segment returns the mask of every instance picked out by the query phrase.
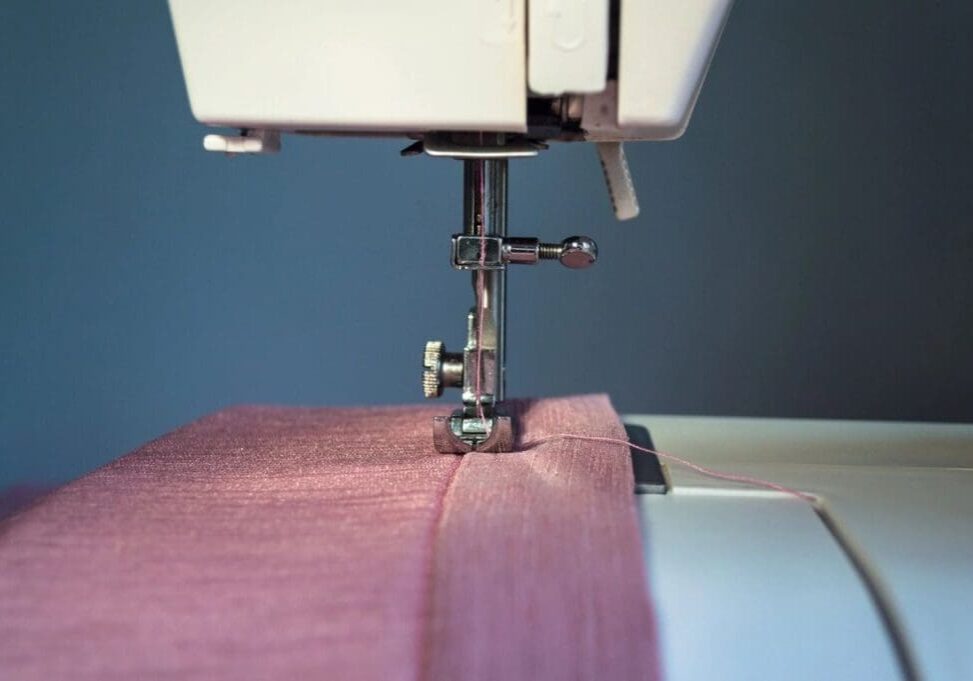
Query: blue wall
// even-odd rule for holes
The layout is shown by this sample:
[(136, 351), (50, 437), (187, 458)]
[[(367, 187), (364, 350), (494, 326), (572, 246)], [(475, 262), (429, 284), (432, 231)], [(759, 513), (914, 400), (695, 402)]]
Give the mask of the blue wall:
[[(972, 5), (964, 0), (924, 3), (907, 0), (738, 1), (688, 133), (679, 142), (633, 146), (629, 152), (644, 211), (634, 223), (613, 222), (593, 149), (563, 145), (511, 168), (511, 230), (552, 239), (579, 232), (597, 237), (603, 257), (595, 268), (579, 274), (551, 266), (511, 272), (509, 391), (517, 396), (607, 390), (621, 411), (895, 419), (973, 420), (973, 166)], [(286, 138), (278, 156), (231, 159), (201, 151), (202, 129), (190, 114), (164, 2), (4, 0), (0, 16), (0, 485), (22, 480), (55, 481), (75, 476), (205, 412), (235, 403), (368, 404), (419, 400), (418, 363), (423, 341), (437, 336), (458, 347), (471, 296), (466, 276), (447, 267), (447, 236), (459, 227), (460, 165), (452, 161), (398, 158), (401, 142)]]

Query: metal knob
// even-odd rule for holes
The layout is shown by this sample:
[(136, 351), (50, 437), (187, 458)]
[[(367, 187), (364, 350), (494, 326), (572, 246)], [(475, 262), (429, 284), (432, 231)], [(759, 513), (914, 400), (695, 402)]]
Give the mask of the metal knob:
[(444, 344), (440, 341), (428, 341), (425, 345), (423, 360), (423, 368), (422, 381), (423, 393), (425, 398), (435, 398), (442, 395), (443, 387), (440, 375), (441, 360), (444, 350)]
[(426, 343), (424, 348), (422, 383), (424, 398), (436, 398), (441, 396), (444, 388), (462, 386), (463, 380), (463, 357), (459, 353), (447, 353), (443, 341), (433, 340)]
[(539, 244), (539, 259), (557, 259), (566, 267), (574, 269), (586, 268), (596, 262), (598, 253), (597, 245), (592, 238), (584, 236), (572, 236), (563, 240), (561, 244)]

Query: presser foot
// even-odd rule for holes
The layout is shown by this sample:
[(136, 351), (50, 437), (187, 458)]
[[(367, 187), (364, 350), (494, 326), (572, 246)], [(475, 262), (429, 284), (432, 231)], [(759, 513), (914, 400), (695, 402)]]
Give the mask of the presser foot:
[(458, 410), (451, 415), (433, 417), (433, 441), (435, 449), (440, 453), (461, 454), (472, 452), (500, 453), (513, 451), (514, 443), (514, 432), (512, 420), (509, 416), (496, 415), (482, 419), (465, 415), (463, 410)]

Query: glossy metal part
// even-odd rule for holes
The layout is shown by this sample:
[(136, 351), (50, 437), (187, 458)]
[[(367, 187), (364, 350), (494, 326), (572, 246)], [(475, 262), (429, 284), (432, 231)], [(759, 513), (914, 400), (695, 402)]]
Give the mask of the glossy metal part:
[(454, 269), (467, 270), (473, 270), (484, 269), (489, 270), (502, 269), (507, 263), (504, 252), (504, 246), (505, 240), (498, 236), (483, 237), (467, 234), (457, 234), (452, 237), (451, 248), (451, 264)]
[(504, 261), (511, 264), (534, 264), (540, 259), (539, 250), (540, 245), (538, 239), (534, 238), (510, 237), (503, 241), (502, 252)]
[[(463, 232), (452, 238), (451, 259), (454, 268), (471, 272), (475, 303), (467, 315), (467, 339), (462, 353), (447, 353), (441, 341), (426, 343), (423, 359), (423, 393), (428, 398), (439, 397), (445, 387), (462, 387), (462, 407), (449, 416), (434, 418), (434, 444), (439, 452), (462, 453), (470, 451), (508, 451), (513, 447), (514, 425), (510, 417), (501, 414), (505, 391), (505, 333), (506, 269), (508, 264), (534, 264), (542, 260), (557, 260), (569, 268), (588, 267), (597, 259), (597, 246), (591, 238), (580, 236), (569, 237), (559, 244), (542, 243), (537, 238), (507, 237), (507, 157), (519, 155), (518, 147), (500, 136), (477, 135), (475, 143), (465, 136), (453, 136), (446, 142), (434, 135), (429, 135), (404, 153), (418, 153), (420, 148), (430, 154), (430, 140), (452, 150), (447, 155), (464, 159), (464, 187)], [(476, 146), (477, 152), (456, 151), (465, 145)]]
[[(462, 398), (465, 417), (479, 421), (480, 410), (488, 421), (493, 421), (495, 406), (503, 401), (505, 392), (504, 361), (506, 286), (506, 269), (474, 270), (471, 279), (474, 293), (475, 303), (468, 316), (467, 342), (464, 351), (464, 369)], [(478, 159), (464, 161), (464, 236), (505, 238), (507, 225), (507, 159)], [(490, 435), (488, 426), (485, 433), (478, 434), (464, 428), (461, 436), (470, 441), (484, 440)]]
[(452, 237), (451, 258), (452, 265), (455, 269), (466, 270), (492, 270), (501, 269), (509, 264), (535, 264), (541, 260), (559, 260), (563, 266), (573, 269), (581, 269), (589, 266), (597, 260), (597, 246), (592, 238), (584, 236), (574, 236), (564, 239), (560, 244), (542, 243), (537, 238), (491, 236), (481, 237), (463, 234), (457, 234)]
[(444, 157), (467, 160), (478, 159), (492, 159), (523, 158), (535, 156), (542, 150), (548, 148), (545, 143), (525, 138), (506, 138), (495, 144), (484, 144), (483, 136), (478, 133), (464, 135), (459, 133), (426, 133), (423, 138), (402, 150), (401, 155), (408, 156), (424, 153), (433, 157)]
[(597, 260), (598, 252), (597, 245), (591, 238), (583, 236), (573, 236), (566, 239), (562, 242), (558, 256), (559, 261), (566, 267), (573, 269), (580, 269), (588, 267), (593, 264)]
[(462, 387), (463, 363), (462, 354), (446, 352), (445, 345), (440, 341), (428, 341), (425, 348), (423, 362), (423, 390), (425, 398), (435, 398), (441, 396), (445, 387)]
[[(506, 269), (500, 256), (503, 240), (506, 235), (507, 200), (507, 158), (475, 158), (464, 161), (463, 239), (458, 244), (454, 239), (454, 258), (470, 265), (460, 269), (471, 269), (475, 303), (467, 316), (467, 341), (462, 354), (462, 368), (458, 369), (459, 356), (446, 356), (444, 345), (435, 341), (427, 343), (423, 364), (423, 390), (426, 397), (438, 397), (447, 384), (461, 386), (463, 407), (450, 416), (434, 420), (434, 443), (439, 451), (453, 453), (472, 450), (495, 451), (507, 441), (512, 441), (513, 425), (508, 417), (499, 418), (496, 407), (503, 401), (505, 389), (504, 368)], [(485, 260), (484, 245), (490, 245), (494, 245), (496, 266), (492, 269), (479, 262)]]
[(466, 426), (473, 425), (460, 409), (449, 416), (438, 416), (433, 418), (433, 440), (436, 450), (442, 453), (463, 454), (473, 451), (500, 453), (513, 451), (515, 442), (512, 419), (508, 416), (499, 415), (493, 419), (488, 436), (482, 440), (474, 441), (461, 431)]

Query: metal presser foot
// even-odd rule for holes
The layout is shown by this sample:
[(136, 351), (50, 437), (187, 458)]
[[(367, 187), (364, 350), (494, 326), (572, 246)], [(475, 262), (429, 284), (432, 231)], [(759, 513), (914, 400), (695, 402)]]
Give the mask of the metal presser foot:
[(467, 317), (466, 343), (462, 352), (448, 352), (441, 341), (426, 342), (423, 360), (423, 390), (426, 398), (440, 397), (445, 387), (462, 388), (462, 406), (450, 415), (433, 418), (433, 438), (436, 449), (442, 453), (493, 452), (512, 451), (516, 426), (502, 408), (505, 395), (505, 331), (506, 269), (509, 264), (534, 264), (542, 260), (558, 260), (568, 268), (578, 269), (590, 266), (597, 258), (597, 245), (589, 237), (568, 237), (560, 244), (541, 243), (537, 238), (507, 237), (507, 157), (535, 155), (538, 151), (523, 142), (506, 144), (498, 135), (489, 135), (496, 143), (491, 146), (480, 144), (464, 145), (462, 139), (451, 138), (448, 143), (429, 137), (406, 152), (413, 152), (423, 143), (427, 154), (464, 159), (463, 233), (452, 236), (451, 262), (454, 269), (471, 271), (475, 302)]

